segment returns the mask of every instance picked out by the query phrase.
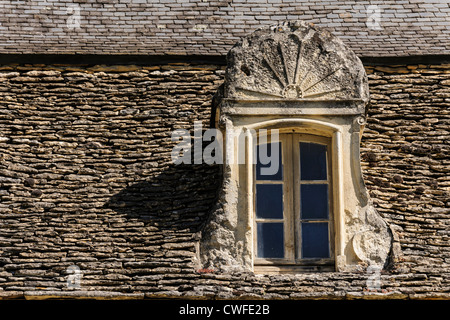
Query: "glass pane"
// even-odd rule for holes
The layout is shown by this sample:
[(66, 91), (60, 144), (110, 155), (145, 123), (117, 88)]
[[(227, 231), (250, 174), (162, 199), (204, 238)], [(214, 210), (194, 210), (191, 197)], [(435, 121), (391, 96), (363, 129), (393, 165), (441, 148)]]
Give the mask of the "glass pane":
[(256, 149), (256, 156), (255, 154), (257, 160), (256, 165), (256, 180), (274, 180), (279, 181), (283, 179), (282, 173), (283, 169), (282, 164), (282, 151), (281, 141), (276, 143), (270, 143), (262, 145), (258, 145)]
[(328, 219), (328, 184), (302, 184), (300, 188), (301, 204), (301, 219)]
[(258, 218), (279, 219), (283, 219), (283, 184), (256, 184), (256, 217)]
[(328, 224), (327, 222), (322, 223), (302, 223), (302, 258), (329, 258), (330, 254), (329, 249)]
[(284, 240), (283, 223), (257, 223), (257, 256), (261, 258), (284, 258)]
[(301, 142), (300, 145), (300, 162), (301, 166), (300, 170), (301, 174), (301, 180), (327, 180), (326, 147), (327, 146), (319, 144), (313, 143), (305, 143)]

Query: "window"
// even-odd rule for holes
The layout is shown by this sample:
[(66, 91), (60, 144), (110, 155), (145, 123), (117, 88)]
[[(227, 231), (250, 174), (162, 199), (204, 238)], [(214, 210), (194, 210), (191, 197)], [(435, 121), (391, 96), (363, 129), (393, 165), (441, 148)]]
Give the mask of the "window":
[[(267, 271), (274, 268), (279, 272), (284, 270), (288, 271), (294, 268), (332, 269), (334, 262), (333, 245), (332, 194), (330, 150), (331, 142), (329, 138), (311, 135), (294, 133), (287, 133), (279, 135), (279, 142), (256, 145), (256, 165), (254, 165), (254, 234), (255, 270)], [(263, 169), (270, 165), (260, 160), (266, 152), (270, 159), (274, 158), (274, 152), (278, 154), (279, 163), (278, 170), (265, 175)]]
[[(214, 100), (212, 117), (215, 127), (222, 130), (224, 155), (223, 184), (219, 196), (219, 206), (215, 208), (202, 234), (199, 253), (204, 268), (211, 267), (227, 271), (249, 271), (259, 273), (291, 273), (317, 271), (345, 271), (360, 270), (362, 264), (383, 266), (387, 263), (394, 239), (388, 224), (376, 211), (364, 183), (360, 162), (360, 141), (366, 119), (369, 99), (368, 81), (362, 62), (340, 40), (328, 32), (309, 24), (297, 21), (259, 29), (237, 43), (228, 53), (225, 80)], [(271, 154), (278, 154), (281, 165), (275, 170), (264, 158), (255, 163), (256, 156), (267, 151)], [(272, 145), (260, 138), (275, 129), (279, 130), (279, 139)]]

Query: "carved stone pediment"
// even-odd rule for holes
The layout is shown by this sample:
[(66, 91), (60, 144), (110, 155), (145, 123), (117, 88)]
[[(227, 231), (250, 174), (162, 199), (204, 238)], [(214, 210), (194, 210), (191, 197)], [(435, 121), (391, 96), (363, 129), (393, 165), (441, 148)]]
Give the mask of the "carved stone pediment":
[(299, 21), (258, 30), (240, 41), (228, 53), (228, 65), (224, 98), (245, 101), (271, 100), (296, 101), (347, 101), (368, 102), (367, 81), (363, 66), (358, 58), (351, 50), (347, 49), (340, 39), (323, 29), (319, 29), (310, 24)]

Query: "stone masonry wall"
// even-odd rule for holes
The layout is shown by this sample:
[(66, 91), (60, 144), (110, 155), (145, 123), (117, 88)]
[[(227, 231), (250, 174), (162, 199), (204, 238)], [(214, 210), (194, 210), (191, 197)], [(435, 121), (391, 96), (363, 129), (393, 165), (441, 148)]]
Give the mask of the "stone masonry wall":
[(93, 288), (106, 291), (158, 291), (158, 281), (192, 272), (196, 233), (204, 220), (215, 198), (219, 182), (217, 166), (175, 166), (171, 165), (172, 131), (179, 128), (193, 129), (193, 120), (203, 120), (208, 127), (212, 97), (221, 79), (221, 69), (214, 66), (190, 66), (182, 64), (150, 67), (118, 66), (5, 66), (1, 68), (0, 105), (0, 288), (7, 290), (60, 290), (67, 287), (67, 267), (77, 265), (82, 271), (82, 288)]
[[(223, 79), (224, 67), (180, 63), (151, 66), (0, 65), (0, 298), (23, 298), (65, 296), (133, 298), (155, 297), (252, 298), (408, 298), (449, 297), (450, 283), (449, 209), (450, 65), (368, 66), (372, 102), (367, 125), (362, 141), (362, 162), (366, 183), (377, 208), (397, 232), (404, 258), (394, 262), (390, 270), (380, 274), (381, 289), (376, 292), (367, 291), (368, 272), (362, 268), (360, 273), (332, 273), (268, 276), (256, 276), (249, 274), (220, 274), (214, 270), (199, 270), (195, 252), (202, 227), (215, 203), (221, 180), (219, 166), (197, 165), (173, 166), (170, 160), (172, 130), (179, 128), (193, 129), (193, 121), (200, 120), (208, 126), (212, 96)], [(79, 287), (67, 284), (73, 264), (80, 270)]]
[(368, 116), (368, 124), (362, 140), (362, 157), (365, 180), (372, 197), (376, 200), (377, 208), (391, 223), (397, 231), (405, 258), (405, 265), (415, 272), (427, 272), (434, 282), (449, 281), (443, 274), (448, 273), (450, 265), (450, 96), (450, 65), (418, 65), (387, 67), (367, 67), (370, 81), (371, 105)]

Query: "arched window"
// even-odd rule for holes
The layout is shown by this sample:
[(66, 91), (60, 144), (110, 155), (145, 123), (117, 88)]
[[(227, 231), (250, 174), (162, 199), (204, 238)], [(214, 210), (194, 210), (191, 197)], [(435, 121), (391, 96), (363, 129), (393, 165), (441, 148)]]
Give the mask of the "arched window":
[(384, 266), (391, 248), (392, 235), (388, 226), (372, 206), (362, 178), (359, 155), (359, 143), (364, 124), (369, 97), (367, 79), (362, 63), (341, 41), (325, 30), (300, 22), (295, 22), (258, 30), (236, 44), (229, 52), (225, 82), (217, 96), (213, 115), (216, 128), (220, 128), (226, 138), (224, 146), (225, 163), (223, 167), (224, 181), (218, 204), (203, 232), (200, 247), (200, 259), (205, 268), (271, 273), (331, 270), (341, 271), (354, 269), (362, 262), (368, 265)]

